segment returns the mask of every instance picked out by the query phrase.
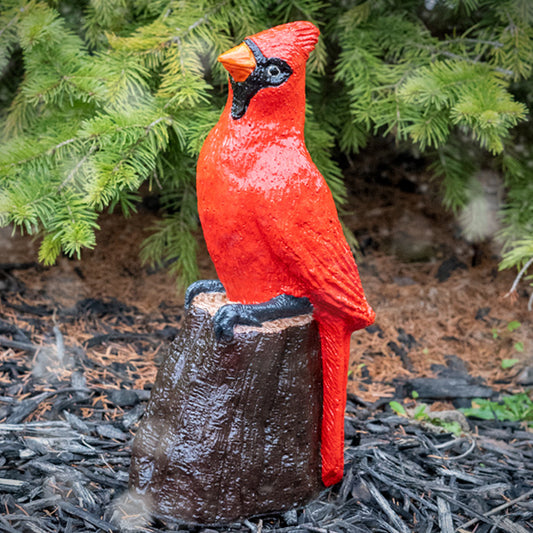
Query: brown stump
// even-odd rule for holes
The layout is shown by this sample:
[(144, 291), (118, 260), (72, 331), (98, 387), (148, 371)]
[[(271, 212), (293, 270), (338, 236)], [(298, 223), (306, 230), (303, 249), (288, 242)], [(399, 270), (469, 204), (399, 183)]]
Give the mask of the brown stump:
[(191, 307), (180, 332), (158, 373), (149, 404), (134, 440), (130, 476), (130, 489), (150, 504), (155, 512), (188, 522), (208, 524), (228, 522), (255, 515), (290, 509), (303, 505), (315, 497), (323, 487), (320, 472), (321, 368), (318, 329), (311, 315), (267, 322), (261, 327), (236, 326), (234, 340), (230, 342), (215, 342), (212, 317), (218, 308), (228, 302), (224, 294), (199, 294)]

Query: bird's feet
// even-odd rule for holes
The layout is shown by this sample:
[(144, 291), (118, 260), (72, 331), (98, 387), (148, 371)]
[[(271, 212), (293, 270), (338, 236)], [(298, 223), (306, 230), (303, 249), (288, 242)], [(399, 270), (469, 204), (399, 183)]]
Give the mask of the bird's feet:
[(237, 325), (244, 325), (261, 327), (262, 323), (254, 315), (253, 310), (251, 305), (237, 304), (228, 304), (221, 307), (216, 313), (213, 319), (215, 336), (217, 340), (230, 341), (234, 338), (234, 327)]
[(234, 327), (237, 325), (261, 326), (263, 322), (282, 318), (286, 318), (310, 313), (313, 311), (313, 307), (308, 298), (282, 294), (266, 302), (257, 304), (228, 304), (223, 306), (218, 310), (213, 319), (215, 335), (217, 340), (230, 341), (234, 338)]
[(196, 296), (201, 293), (208, 292), (225, 292), (223, 284), (218, 280), (200, 280), (191, 284), (187, 289), (185, 296), (185, 308), (188, 309)]

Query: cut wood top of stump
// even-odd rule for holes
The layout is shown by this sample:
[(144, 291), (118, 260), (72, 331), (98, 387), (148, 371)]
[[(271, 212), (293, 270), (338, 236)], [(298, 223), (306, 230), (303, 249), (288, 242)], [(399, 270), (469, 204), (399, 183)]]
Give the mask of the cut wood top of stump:
[[(304, 326), (312, 322), (314, 316), (311, 313), (287, 318), (282, 318), (270, 321), (266, 321), (262, 323), (262, 327), (239, 325), (235, 326), (235, 333), (241, 333), (253, 331), (260, 331), (264, 333), (275, 333), (290, 327)], [(233, 304), (239, 302), (233, 302), (228, 299), (225, 293), (207, 292), (198, 294), (191, 303), (196, 307), (206, 311), (213, 317), (222, 306), (228, 304)]]

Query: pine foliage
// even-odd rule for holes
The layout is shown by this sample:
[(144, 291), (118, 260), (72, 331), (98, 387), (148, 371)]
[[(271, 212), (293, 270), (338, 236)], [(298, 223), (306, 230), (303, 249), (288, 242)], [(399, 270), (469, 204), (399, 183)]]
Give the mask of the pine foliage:
[(308, 102), (306, 136), (311, 154), (328, 181), (339, 204), (346, 198), (341, 172), (333, 156), (336, 152), (357, 153), (373, 135), (394, 135), (398, 142), (413, 146), (433, 161), (431, 170), (442, 183), (444, 204), (456, 211), (465, 204), (471, 175), (483, 164), (497, 169), (504, 175), (506, 199), (502, 214), (503, 267), (524, 266), (533, 255), (533, 181), (531, 177), (533, 150), (527, 126), (528, 109), (533, 103), (533, 3), (529, 0), (347, 0), (324, 3), (319, 0), (284, 0), (261, 2), (251, 0), (99, 0), (74, 1), (4, 0), (0, 20), (0, 118), (3, 124), (0, 151), (0, 222), (41, 238), (40, 260), (51, 265), (61, 253), (78, 256), (84, 248), (94, 248), (99, 212), (117, 207), (126, 215), (135, 210), (143, 183), (160, 196), (164, 214), (143, 247), (142, 256), (148, 263), (167, 263), (187, 283), (196, 277), (195, 233), (198, 228), (194, 187), (195, 162), (204, 138), (217, 120), (225, 100), (226, 74), (215, 58), (248, 35), (289, 20), (307, 19), (319, 25), (323, 35), (308, 64)]

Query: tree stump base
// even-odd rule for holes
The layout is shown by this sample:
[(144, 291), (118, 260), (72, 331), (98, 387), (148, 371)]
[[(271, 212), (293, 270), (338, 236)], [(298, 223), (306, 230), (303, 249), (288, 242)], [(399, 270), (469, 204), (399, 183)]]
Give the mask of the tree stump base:
[(311, 314), (268, 322), (261, 327), (236, 326), (232, 342), (217, 342), (214, 336), (212, 317), (220, 307), (229, 302), (223, 293), (204, 293), (196, 297), (187, 314), (182, 328), (158, 373), (147, 409), (134, 439), (130, 477), (130, 490), (149, 504), (154, 512), (190, 523), (210, 524), (230, 522), (252, 516), (296, 508), (312, 500), (322, 489), (320, 461), (320, 440), (322, 385), (319, 333)]

